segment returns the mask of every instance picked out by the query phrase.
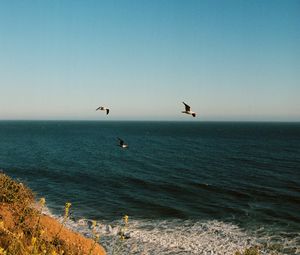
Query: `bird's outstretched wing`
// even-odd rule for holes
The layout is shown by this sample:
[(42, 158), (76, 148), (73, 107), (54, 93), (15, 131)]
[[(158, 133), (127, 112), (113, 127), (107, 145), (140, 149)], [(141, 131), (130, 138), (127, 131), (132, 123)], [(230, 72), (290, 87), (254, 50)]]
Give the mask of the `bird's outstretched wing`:
[(110, 110), (108, 109), (106, 109), (106, 114), (108, 115)]
[(101, 107), (98, 107), (96, 110), (96, 111), (101, 109)]
[(191, 107), (185, 103), (183, 101), (184, 106), (185, 104), (185, 109), (186, 111), (190, 111)]
[(118, 137), (119, 142), (121, 146), (124, 145), (124, 141), (120, 138)]

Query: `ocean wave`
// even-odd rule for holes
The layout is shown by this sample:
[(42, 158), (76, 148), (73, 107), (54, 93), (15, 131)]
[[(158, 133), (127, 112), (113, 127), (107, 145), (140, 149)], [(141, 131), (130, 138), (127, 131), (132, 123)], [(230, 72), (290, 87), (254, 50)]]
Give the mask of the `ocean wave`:
[[(122, 225), (122, 220), (110, 222), (106, 221), (98, 221), (95, 228), (92, 227), (92, 220), (82, 218), (75, 220), (69, 220), (65, 223), (67, 227), (88, 237), (93, 238), (94, 233), (100, 233), (100, 243), (106, 250), (108, 255), (114, 254), (117, 249), (118, 254), (146, 255), (173, 255), (177, 254), (186, 255), (202, 254), (219, 255), (233, 255), (237, 251), (243, 251), (245, 248), (257, 246), (260, 250), (262, 255), (273, 254), (283, 255), (286, 254), (300, 254), (300, 233), (272, 233), (262, 227), (251, 232), (241, 228), (234, 224), (217, 220), (196, 221), (190, 220), (179, 220), (175, 219), (169, 220), (160, 220), (130, 219), (126, 232), (128, 239), (121, 241), (119, 237), (119, 233)], [(52, 214), (47, 207), (43, 212), (61, 221), (62, 217)]]

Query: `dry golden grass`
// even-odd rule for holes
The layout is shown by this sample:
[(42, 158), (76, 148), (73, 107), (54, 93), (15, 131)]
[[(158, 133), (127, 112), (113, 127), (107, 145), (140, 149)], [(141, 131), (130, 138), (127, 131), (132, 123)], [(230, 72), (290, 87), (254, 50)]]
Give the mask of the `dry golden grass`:
[[(105, 254), (104, 249), (93, 240), (82, 237), (82, 236), (67, 229), (61, 224), (52, 218), (41, 213), (41, 210), (45, 203), (45, 199), (41, 199), (38, 206), (34, 206), (34, 196), (31, 190), (24, 185), (12, 179), (6, 175), (0, 172), (0, 255), (40, 255), (44, 254), (55, 255), (61, 254), (68, 255), (83, 255), (87, 254), (96, 255), (100, 255)], [(67, 219), (71, 204), (66, 203), (64, 219)]]

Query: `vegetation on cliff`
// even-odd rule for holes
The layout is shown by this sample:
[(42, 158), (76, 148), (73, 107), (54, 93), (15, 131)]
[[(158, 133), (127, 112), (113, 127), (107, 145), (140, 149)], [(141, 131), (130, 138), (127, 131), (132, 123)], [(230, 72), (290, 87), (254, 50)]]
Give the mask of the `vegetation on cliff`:
[(68, 218), (69, 214), (70, 203), (66, 203), (63, 222), (61, 223), (54, 219), (42, 213), (42, 210), (45, 205), (45, 199), (41, 198), (38, 204), (35, 203), (34, 195), (32, 191), (23, 184), (12, 179), (3, 173), (0, 173), (0, 255), (40, 255), (44, 254), (55, 255), (100, 255), (105, 254), (104, 250), (97, 242), (100, 236), (95, 236), (94, 240), (85, 238), (79, 234), (72, 231), (64, 227), (64, 221)]

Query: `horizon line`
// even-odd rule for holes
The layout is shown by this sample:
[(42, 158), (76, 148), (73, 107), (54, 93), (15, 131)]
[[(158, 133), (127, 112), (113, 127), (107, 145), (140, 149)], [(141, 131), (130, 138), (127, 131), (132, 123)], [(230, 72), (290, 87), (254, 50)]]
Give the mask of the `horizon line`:
[(0, 119), (0, 122), (19, 122), (17, 121), (24, 122), (28, 121), (35, 122), (43, 121), (52, 122), (195, 122), (199, 123), (200, 122), (237, 122), (268, 123), (300, 123), (300, 120), (152, 120), (154, 119), (144, 120), (129, 119), (127, 120), (123, 119), (117, 120), (106, 120), (102, 119), (100, 120), (90, 119), (92, 120), (84, 119)]

